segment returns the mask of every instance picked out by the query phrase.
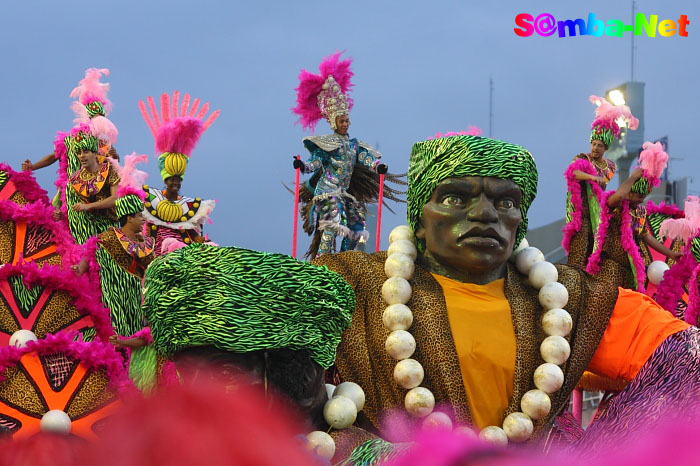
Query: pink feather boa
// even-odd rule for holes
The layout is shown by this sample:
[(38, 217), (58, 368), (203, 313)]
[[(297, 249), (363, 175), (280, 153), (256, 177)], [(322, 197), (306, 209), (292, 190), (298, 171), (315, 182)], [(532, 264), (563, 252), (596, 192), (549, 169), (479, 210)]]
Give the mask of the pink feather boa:
[(86, 275), (78, 276), (71, 269), (66, 270), (54, 265), (45, 264), (40, 268), (33, 262), (14, 265), (8, 264), (0, 267), (0, 281), (13, 276), (21, 276), (24, 283), (28, 286), (40, 285), (51, 290), (62, 290), (74, 297), (72, 303), (80, 313), (91, 316), (95, 325), (98, 339), (106, 341), (110, 335), (114, 334), (110, 319), (109, 310), (103, 307), (100, 300), (100, 295), (95, 293), (95, 288)]
[(689, 289), (688, 294), (688, 305), (684, 317), (686, 323), (697, 326), (698, 324), (698, 315), (700, 312), (700, 291), (698, 283), (698, 276), (700, 272), (700, 265), (697, 265), (692, 272), (688, 286)]
[(586, 272), (593, 275), (599, 272), (600, 268), (600, 261), (608, 231), (610, 218), (612, 217), (612, 212), (607, 203), (609, 197), (614, 194), (614, 191), (603, 192), (601, 203), (601, 215), (599, 227), (595, 233), (595, 244), (597, 246), (589, 258), (586, 268)]
[(663, 201), (657, 205), (653, 201), (649, 200), (646, 205), (646, 209), (648, 214), (659, 214), (672, 216), (674, 218), (684, 218), (684, 211), (680, 209), (674, 204), (667, 204)]
[(144, 327), (144, 328), (136, 332), (132, 335), (127, 337), (122, 336), (118, 336), (120, 340), (130, 339), (135, 338), (143, 338), (146, 340), (146, 344), (148, 345), (152, 343), (152, 336), (151, 331), (149, 327)]
[[(570, 199), (573, 205), (572, 220), (563, 227), (562, 232), (563, 232), (562, 247), (568, 255), (569, 254), (571, 241), (574, 235), (580, 231), (582, 225), (583, 203), (583, 195), (580, 181), (575, 178), (574, 171), (578, 170), (597, 177), (597, 173), (589, 161), (584, 159), (578, 159), (569, 165), (564, 174), (567, 184), (567, 188), (570, 194)], [(591, 180), (585, 181), (591, 185), (594, 194), (600, 203), (604, 192), (599, 185)]]
[(689, 248), (687, 248), (680, 260), (673, 265), (669, 270), (665, 272), (663, 279), (657, 288), (656, 294), (654, 298), (663, 308), (671, 312), (674, 311), (683, 293), (683, 287), (689, 280), (698, 264), (691, 253)]
[(13, 171), (10, 166), (4, 163), (0, 163), (0, 171), (8, 172), (10, 180), (29, 202), (40, 202), (44, 204), (48, 204), (47, 191), (40, 187), (33, 176), (30, 171), (22, 172)]
[(632, 262), (636, 272), (637, 287), (637, 291), (641, 293), (645, 293), (646, 270), (644, 262), (639, 249), (639, 245), (635, 242), (632, 227), (632, 219), (629, 208), (629, 201), (625, 200), (622, 203), (621, 236), (622, 247), (632, 259)]
[(138, 392), (130, 381), (121, 356), (117, 353), (111, 345), (100, 341), (86, 342), (75, 340), (77, 331), (64, 331), (53, 335), (49, 334), (41, 340), (28, 342), (25, 347), (21, 348), (13, 346), (0, 347), (0, 380), (4, 380), (3, 374), (6, 368), (16, 366), (22, 357), (26, 354), (33, 352), (44, 355), (60, 352), (78, 361), (89, 370), (105, 370), (109, 382), (109, 386), (122, 396), (136, 395)]
[(56, 244), (58, 254), (61, 256), (63, 265), (69, 265), (76, 264), (80, 261), (81, 255), (80, 250), (75, 245), (73, 238), (63, 224), (53, 220), (52, 216), (53, 212), (53, 208), (44, 202), (37, 202), (23, 206), (19, 206), (11, 201), (5, 200), (0, 202), (0, 220), (5, 221), (22, 222), (26, 222), (30, 225), (39, 225), (49, 230), (52, 234), (52, 239)]

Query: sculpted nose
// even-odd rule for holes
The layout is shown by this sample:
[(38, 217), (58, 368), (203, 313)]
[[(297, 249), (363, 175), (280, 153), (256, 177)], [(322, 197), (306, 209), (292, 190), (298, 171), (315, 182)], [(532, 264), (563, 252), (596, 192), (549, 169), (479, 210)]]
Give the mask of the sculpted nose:
[(470, 207), (467, 214), (467, 219), (474, 222), (491, 223), (498, 221), (498, 214), (492, 201), (483, 193), (479, 197)]

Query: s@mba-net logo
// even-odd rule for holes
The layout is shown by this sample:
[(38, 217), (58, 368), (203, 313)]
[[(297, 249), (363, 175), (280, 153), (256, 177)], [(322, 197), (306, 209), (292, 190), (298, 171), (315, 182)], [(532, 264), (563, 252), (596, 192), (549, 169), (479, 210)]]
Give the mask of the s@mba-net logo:
[(664, 19), (660, 21), (658, 15), (646, 15), (642, 13), (637, 13), (633, 24), (624, 24), (622, 20), (611, 19), (606, 22), (597, 18), (594, 13), (589, 13), (587, 19), (580, 18), (576, 19), (556, 20), (554, 16), (549, 13), (542, 13), (535, 17), (527, 13), (521, 13), (515, 16), (516, 27), (513, 32), (521, 37), (528, 37), (536, 33), (540, 36), (551, 36), (557, 33), (558, 37), (572, 37), (578, 35), (622, 37), (624, 32), (629, 32), (640, 36), (643, 32), (649, 37), (656, 37), (657, 32), (661, 37), (668, 37), (676, 35), (683, 37), (688, 37), (688, 26), (690, 22), (685, 14), (680, 15), (678, 19)]

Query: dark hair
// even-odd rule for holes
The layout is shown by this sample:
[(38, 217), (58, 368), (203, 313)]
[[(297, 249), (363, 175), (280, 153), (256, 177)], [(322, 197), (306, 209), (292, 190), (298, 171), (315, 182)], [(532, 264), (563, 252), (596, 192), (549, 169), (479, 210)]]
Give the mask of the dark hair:
[(118, 219), (119, 225), (120, 227), (124, 227), (126, 224), (129, 217), (132, 217), (136, 214), (130, 214), (122, 216)]

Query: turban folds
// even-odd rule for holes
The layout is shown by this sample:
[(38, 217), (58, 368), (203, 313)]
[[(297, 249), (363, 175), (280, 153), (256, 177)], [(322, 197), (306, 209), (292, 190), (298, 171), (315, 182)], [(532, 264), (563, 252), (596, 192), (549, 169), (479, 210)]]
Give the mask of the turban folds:
[[(519, 186), (522, 193), (520, 208), (522, 219), (517, 231), (515, 244), (516, 248), (527, 233), (527, 212), (536, 195), (538, 178), (536, 166), (532, 155), (523, 147), (501, 141), (475, 136), (461, 135), (433, 139), (415, 143), (412, 149), (409, 164), (407, 200), (407, 216), (409, 225), (416, 231), (424, 207), (431, 197), (436, 187), (447, 178), (472, 176), (487, 177), (495, 177), (512, 181)], [(423, 251), (423, 245), (419, 243), (419, 250)]]

